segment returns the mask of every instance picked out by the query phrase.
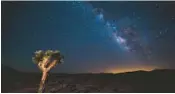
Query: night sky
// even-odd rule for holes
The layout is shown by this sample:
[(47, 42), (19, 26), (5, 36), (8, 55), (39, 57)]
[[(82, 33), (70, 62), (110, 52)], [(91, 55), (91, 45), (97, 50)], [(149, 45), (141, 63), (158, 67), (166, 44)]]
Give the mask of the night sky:
[(52, 49), (54, 50), (59, 49), (65, 58), (64, 60), (64, 64), (59, 65), (51, 71), (56, 72), (73, 73), (88, 72), (111, 72), (115, 73), (119, 72), (139, 70), (149, 70), (161, 68), (175, 69), (175, 2), (119, 2), (115, 1), (111, 2), (69, 2), (2, 2), (2, 23), (1, 35), (2, 53), (2, 64), (10, 66), (21, 71), (40, 72), (36, 65), (32, 61), (32, 57), (36, 50), (45, 50)]

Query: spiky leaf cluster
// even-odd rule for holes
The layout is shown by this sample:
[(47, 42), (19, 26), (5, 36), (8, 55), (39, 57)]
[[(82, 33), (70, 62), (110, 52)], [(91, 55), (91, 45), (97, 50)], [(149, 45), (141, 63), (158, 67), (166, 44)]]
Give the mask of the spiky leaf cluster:
[(63, 63), (63, 57), (60, 53), (60, 51), (56, 50), (57, 51), (49, 50), (45, 51), (45, 52), (41, 50), (39, 50), (35, 52), (35, 56), (31, 59), (33, 59), (34, 63), (38, 64), (38, 63), (43, 61), (44, 58), (51, 58), (53, 60), (58, 60), (58, 63)]
[(33, 62), (37, 64), (42, 61), (44, 56), (44, 52), (41, 50), (39, 50), (35, 52), (35, 56), (33, 57), (32, 58)]

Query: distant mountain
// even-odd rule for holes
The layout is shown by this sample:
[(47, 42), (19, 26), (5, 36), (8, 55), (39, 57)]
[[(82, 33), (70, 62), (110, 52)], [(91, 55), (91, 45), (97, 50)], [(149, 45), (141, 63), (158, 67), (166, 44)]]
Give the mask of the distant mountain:
[(1, 72), (2, 74), (6, 74), (13, 73), (13, 72), (17, 73), (20, 72), (10, 67), (3, 64), (1, 64)]

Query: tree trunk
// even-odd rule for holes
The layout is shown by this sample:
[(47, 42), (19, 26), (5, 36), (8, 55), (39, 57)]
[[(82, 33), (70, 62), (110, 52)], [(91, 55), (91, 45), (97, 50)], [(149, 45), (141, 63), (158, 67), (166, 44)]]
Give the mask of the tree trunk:
[(38, 91), (38, 93), (43, 93), (45, 87), (45, 83), (48, 73), (49, 72), (43, 72), (43, 73), (40, 84)]

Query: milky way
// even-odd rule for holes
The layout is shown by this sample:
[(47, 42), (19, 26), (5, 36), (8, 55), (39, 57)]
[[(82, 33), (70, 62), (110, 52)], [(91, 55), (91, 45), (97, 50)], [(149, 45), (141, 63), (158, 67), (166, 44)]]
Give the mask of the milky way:
[(133, 24), (132, 24), (128, 26), (121, 27), (116, 25), (118, 21), (109, 17), (107, 17), (108, 13), (101, 8), (95, 8), (89, 4), (82, 2), (73, 2), (73, 4), (77, 7), (81, 7), (86, 13), (89, 9), (94, 16), (94, 18), (97, 22), (97, 24), (103, 24), (103, 25), (106, 29), (108, 36), (111, 40), (117, 43), (120, 48), (126, 52), (130, 52), (136, 54), (137, 56), (141, 56), (145, 58), (146, 60), (150, 60), (151, 56), (151, 51), (148, 44), (144, 43), (142, 36), (137, 33), (138, 32)]

